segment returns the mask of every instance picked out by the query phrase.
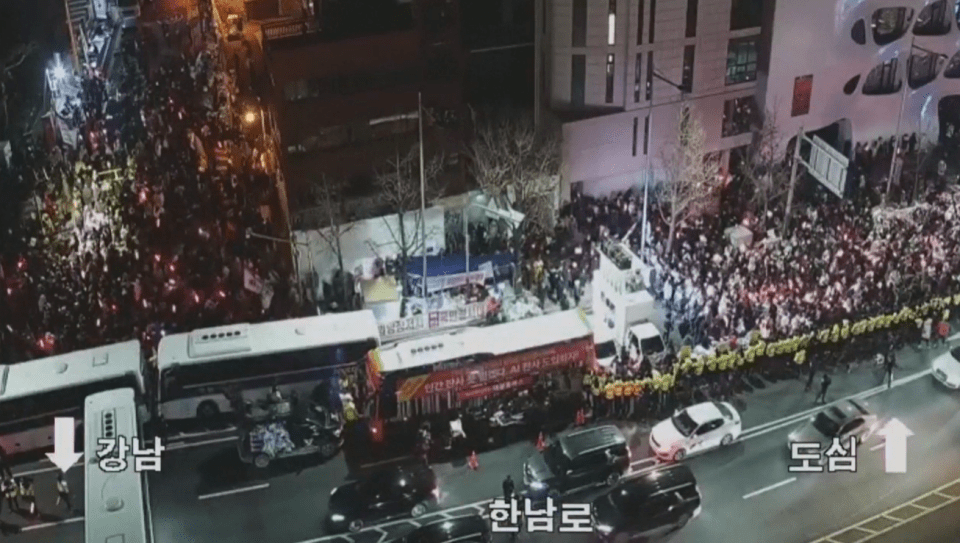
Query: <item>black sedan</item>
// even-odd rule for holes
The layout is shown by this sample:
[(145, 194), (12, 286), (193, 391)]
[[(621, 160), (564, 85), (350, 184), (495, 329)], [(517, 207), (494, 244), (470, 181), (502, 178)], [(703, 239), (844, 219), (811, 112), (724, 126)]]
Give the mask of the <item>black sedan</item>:
[(695, 479), (689, 467), (681, 464), (667, 468), (647, 473), (635, 478), (623, 480), (606, 494), (595, 499), (592, 504), (592, 522), (595, 533), (602, 542), (657, 537), (681, 528), (701, 513), (701, 496)]
[(491, 539), (490, 530), (485, 519), (479, 515), (464, 516), (441, 520), (422, 526), (391, 542), (391, 543), (490, 543)]
[(329, 511), (326, 518), (326, 528), (329, 533), (338, 533), (346, 531), (356, 532), (366, 526), (394, 518), (407, 516), (418, 517), (426, 513), (431, 505), (435, 503), (439, 494), (435, 473), (427, 466), (420, 464), (410, 464), (402, 466), (393, 466), (373, 471), (356, 481), (350, 482), (333, 489), (329, 501)]

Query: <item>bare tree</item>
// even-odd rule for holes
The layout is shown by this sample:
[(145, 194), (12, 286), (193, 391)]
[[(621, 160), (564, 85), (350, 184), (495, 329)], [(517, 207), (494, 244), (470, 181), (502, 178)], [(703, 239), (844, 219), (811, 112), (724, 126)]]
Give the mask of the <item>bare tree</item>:
[(555, 133), (538, 133), (531, 117), (499, 115), (478, 121), (474, 113), (475, 136), (467, 150), (471, 165), (471, 172), (483, 191), (502, 207), (515, 209), (525, 216), (520, 224), (514, 226), (512, 243), (514, 251), (519, 254), (526, 236), (547, 233), (552, 225), (559, 191), (560, 155), (560, 143)]
[(324, 228), (318, 229), (318, 233), (336, 257), (339, 270), (346, 271), (344, 267), (343, 254), (341, 243), (342, 236), (351, 230), (355, 226), (347, 221), (345, 210), (344, 193), (345, 185), (342, 180), (329, 178), (321, 173), (320, 179), (311, 186), (311, 192), (323, 218)]
[(676, 140), (665, 147), (662, 151), (662, 163), (666, 177), (658, 185), (660, 208), (663, 219), (669, 224), (667, 247), (667, 255), (672, 255), (677, 224), (701, 211), (717, 187), (718, 166), (716, 156), (706, 152), (704, 131), (699, 121), (687, 107), (682, 107), (677, 120)]
[(790, 166), (780, 149), (785, 147), (782, 135), (777, 126), (775, 111), (767, 111), (762, 122), (756, 131), (752, 142), (743, 158), (740, 171), (753, 190), (752, 201), (755, 211), (764, 221), (770, 209), (771, 205), (786, 194), (789, 188)]
[(37, 44), (33, 42), (19, 45), (11, 51), (7, 55), (0, 64), (0, 101), (2, 101), (3, 117), (3, 124), (4, 130), (9, 123), (9, 103), (11, 95), (9, 86), (13, 78), (13, 73), (15, 69), (24, 63), (37, 48)]
[[(407, 270), (410, 255), (419, 250), (426, 251), (426, 241), (420, 234), (425, 219), (420, 211), (421, 203), (421, 181), (419, 159), (419, 144), (414, 144), (406, 154), (402, 155), (397, 151), (395, 159), (388, 161), (387, 167), (375, 172), (375, 181), (380, 193), (381, 200), (389, 210), (389, 214), (382, 219), (399, 251), (400, 280), (406, 292), (408, 275)], [(442, 155), (434, 155), (424, 162), (424, 190), (427, 203), (443, 195), (443, 189), (438, 180), (443, 168), (444, 160)], [(412, 212), (414, 219), (413, 232), (408, 232), (406, 217)], [(390, 216), (396, 216), (396, 229), (391, 225)], [(405, 314), (405, 305), (400, 311)]]

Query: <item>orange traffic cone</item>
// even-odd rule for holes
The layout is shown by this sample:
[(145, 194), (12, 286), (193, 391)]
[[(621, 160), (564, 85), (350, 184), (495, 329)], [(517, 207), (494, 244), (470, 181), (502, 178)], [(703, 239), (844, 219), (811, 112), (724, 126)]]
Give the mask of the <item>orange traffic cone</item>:
[(546, 445), (543, 433), (544, 432), (540, 432), (540, 433), (537, 440), (536, 446), (539, 451), (542, 452), (546, 449)]
[(479, 465), (478, 460), (475, 451), (472, 451), (468, 459), (468, 467), (472, 470), (479, 470)]
[(582, 426), (584, 425), (586, 421), (585, 414), (583, 409), (579, 409), (576, 414), (576, 425), (578, 426)]

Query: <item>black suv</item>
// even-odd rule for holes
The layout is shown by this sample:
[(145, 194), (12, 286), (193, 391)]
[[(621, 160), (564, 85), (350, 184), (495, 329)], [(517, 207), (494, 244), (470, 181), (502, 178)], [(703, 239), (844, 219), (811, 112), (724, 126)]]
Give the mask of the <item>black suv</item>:
[(556, 497), (593, 486), (605, 484), (614, 485), (629, 468), (630, 454), (624, 436), (615, 426), (602, 426), (579, 431), (566, 435), (551, 443), (543, 453), (532, 455), (524, 464), (525, 497), (533, 498)]
[(439, 497), (436, 476), (432, 469), (422, 464), (414, 463), (409, 465), (394, 466), (375, 470), (358, 480), (350, 482), (335, 488), (330, 495), (326, 527), (328, 533), (338, 533), (348, 530), (354, 532), (359, 531), (365, 526), (393, 518), (406, 516), (419, 517), (426, 513)]
[(470, 515), (437, 521), (417, 528), (403, 536), (390, 542), (392, 543), (491, 543), (491, 533), (486, 521), (479, 515)]
[(607, 493), (592, 502), (592, 524), (600, 540), (612, 540), (621, 533), (629, 538), (659, 536), (681, 528), (701, 512), (701, 496), (693, 474), (687, 465), (677, 465), (672, 467), (646, 473), (641, 476), (622, 481)]

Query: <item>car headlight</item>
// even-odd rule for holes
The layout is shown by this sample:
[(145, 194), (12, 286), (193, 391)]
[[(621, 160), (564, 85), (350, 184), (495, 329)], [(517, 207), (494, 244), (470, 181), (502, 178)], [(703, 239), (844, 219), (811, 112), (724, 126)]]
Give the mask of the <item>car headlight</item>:
[(604, 534), (608, 534), (612, 532), (614, 528), (613, 527), (608, 525), (599, 524), (597, 525), (596, 526), (596, 530)]
[(546, 484), (542, 482), (536, 481), (535, 482), (531, 482), (530, 485), (531, 489), (538, 490), (542, 490), (546, 488)]
[(332, 514), (330, 517), (331, 521), (338, 522), (344, 521), (345, 519), (346, 518), (342, 515), (338, 514)]

